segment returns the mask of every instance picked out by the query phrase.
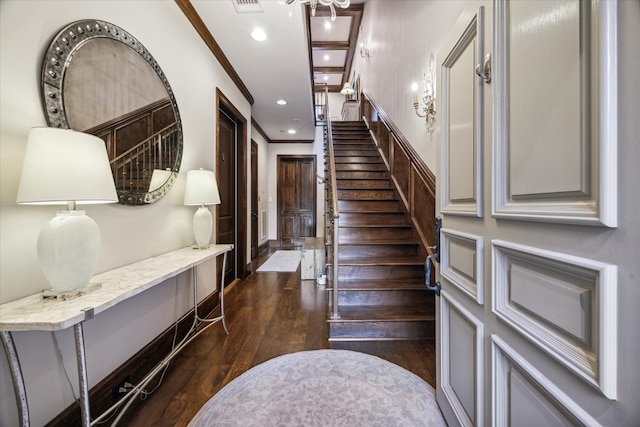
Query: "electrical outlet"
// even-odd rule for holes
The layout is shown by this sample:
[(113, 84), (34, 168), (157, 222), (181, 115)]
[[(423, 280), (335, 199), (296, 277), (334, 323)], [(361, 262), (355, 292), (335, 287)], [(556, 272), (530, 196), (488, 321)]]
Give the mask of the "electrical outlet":
[(126, 392), (132, 388), (130, 376), (127, 376), (118, 383), (116, 385), (112, 390), (112, 401), (115, 402), (119, 400)]

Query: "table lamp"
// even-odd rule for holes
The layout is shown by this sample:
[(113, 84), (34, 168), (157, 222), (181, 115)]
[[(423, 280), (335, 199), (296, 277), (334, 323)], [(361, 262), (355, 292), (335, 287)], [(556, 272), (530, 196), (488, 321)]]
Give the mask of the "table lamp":
[(43, 127), (30, 129), (25, 154), (17, 199), (17, 204), (34, 205), (67, 205), (67, 210), (58, 211), (55, 217), (45, 224), (40, 232), (37, 243), (37, 252), (41, 268), (46, 278), (55, 291), (62, 293), (82, 288), (89, 283), (97, 264), (101, 242), (100, 232), (96, 223), (81, 210), (76, 210), (76, 205), (113, 203), (118, 201), (117, 195), (104, 141), (95, 136), (73, 130)]
[(214, 172), (206, 170), (201, 169), (197, 170), (191, 170), (187, 172), (184, 202), (186, 206), (200, 206), (193, 216), (193, 230), (197, 248), (201, 249), (208, 248), (211, 236), (213, 223), (212, 215), (206, 205), (220, 204), (220, 198), (217, 184)]

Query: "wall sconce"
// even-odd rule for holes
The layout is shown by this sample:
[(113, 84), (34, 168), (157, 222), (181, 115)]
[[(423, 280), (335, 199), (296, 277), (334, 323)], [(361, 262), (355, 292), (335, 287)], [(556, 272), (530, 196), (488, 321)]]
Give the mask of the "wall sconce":
[(427, 127), (428, 135), (433, 132), (436, 115), (436, 107), (435, 103), (436, 99), (435, 80), (435, 60), (432, 54), (431, 57), (428, 73), (423, 69), (423, 79), (422, 84), (423, 88), (422, 95), (418, 99), (418, 84), (414, 82), (412, 88), (414, 95), (414, 99), (413, 106), (418, 117), (425, 118)]
[(343, 86), (341, 90), (340, 89), (340, 94), (344, 95), (346, 96), (348, 100), (355, 92), (355, 90), (353, 87), (350, 82), (346, 82)]
[(188, 206), (199, 206), (193, 218), (193, 230), (197, 249), (208, 249), (212, 232), (213, 220), (212, 215), (206, 205), (220, 204), (221, 200), (214, 172), (206, 170), (200, 169), (198, 170), (191, 170), (187, 172), (187, 176), (185, 189), (184, 204)]
[(118, 199), (104, 140), (72, 129), (44, 128), (32, 128), (29, 132), (17, 198), (17, 204), (36, 205), (63, 205), (67, 209), (58, 211), (55, 217), (45, 224), (40, 232), (37, 243), (37, 251), (41, 269), (55, 292), (46, 291), (43, 296), (65, 299), (72, 298), (96, 287), (88, 285), (98, 261), (101, 239), (99, 227), (83, 210), (76, 210), (76, 205), (115, 203)]
[(364, 60), (365, 63), (368, 63), (369, 59), (369, 48), (363, 43), (365, 42), (361, 42), (360, 47), (360, 55)]

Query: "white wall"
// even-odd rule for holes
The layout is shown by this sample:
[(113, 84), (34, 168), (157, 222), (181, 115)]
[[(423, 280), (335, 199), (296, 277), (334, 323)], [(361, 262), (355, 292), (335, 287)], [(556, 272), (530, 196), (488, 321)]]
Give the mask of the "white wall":
[(375, 99), (398, 127), (430, 169), (436, 172), (436, 141), (433, 135), (427, 135), (424, 119), (417, 116), (413, 108), (413, 93), (411, 89), (412, 82), (422, 83), (423, 71), (428, 69), (430, 54), (436, 56), (438, 49), (451, 28), (455, 23), (468, 2), (462, 1), (380, 1), (370, 0), (365, 5), (358, 45), (362, 42), (369, 46), (369, 59), (367, 63), (356, 51), (352, 73), (360, 74), (360, 86)]
[[(187, 170), (198, 168), (215, 170), (215, 110), (216, 88), (220, 89), (245, 117), (251, 118), (250, 105), (238, 90), (173, 1), (35, 1), (1, 0), (0, 5), (0, 189), (0, 302), (8, 302), (49, 287), (38, 267), (35, 248), (38, 233), (43, 224), (55, 215), (55, 207), (16, 206), (15, 202), (28, 129), (35, 126), (46, 126), (40, 99), (40, 74), (44, 54), (52, 39), (62, 27), (78, 19), (97, 18), (118, 25), (132, 34), (151, 52), (165, 73), (175, 95), (183, 122), (184, 153), (180, 176), (167, 196), (153, 205), (138, 207), (115, 205), (87, 206), (87, 213), (96, 220), (102, 232), (102, 246), (97, 272), (108, 270), (191, 244), (193, 240), (191, 225), (193, 209), (182, 205), (184, 183)], [(87, 322), (85, 329), (90, 386), (94, 385), (169, 326), (190, 308), (190, 274), (184, 274), (125, 302)], [(73, 402), (73, 396), (58, 359), (53, 335), (47, 332), (21, 332), (14, 335), (24, 372), (33, 426), (43, 425)], [(0, 355), (0, 426), (17, 425), (17, 411), (6, 358)], [(65, 365), (78, 395), (72, 330), (55, 332), (61, 348)], [(202, 298), (214, 289), (215, 264), (211, 261), (199, 269), (201, 287), (199, 293)]]

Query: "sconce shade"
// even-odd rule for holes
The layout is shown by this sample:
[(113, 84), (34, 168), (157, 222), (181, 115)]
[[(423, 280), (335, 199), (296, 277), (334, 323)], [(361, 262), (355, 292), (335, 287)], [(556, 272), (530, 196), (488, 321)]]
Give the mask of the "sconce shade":
[(75, 210), (76, 204), (100, 204), (117, 202), (117, 196), (104, 141), (92, 135), (65, 129), (49, 128), (32, 128), (29, 133), (17, 199), (17, 203), (35, 205), (67, 205), (69, 210), (59, 211), (56, 216), (43, 226), (37, 240), (37, 252), (43, 274), (56, 292), (65, 293), (88, 285), (97, 264), (101, 242), (100, 230), (95, 222), (82, 211)]
[(221, 203), (215, 173), (207, 170), (200, 169), (198, 170), (192, 170), (187, 172), (184, 202), (185, 205), (210, 205)]
[(213, 220), (211, 212), (204, 206), (218, 204), (221, 202), (218, 188), (214, 172), (201, 169), (188, 171), (185, 190), (184, 205), (196, 205), (200, 206), (194, 215), (193, 220), (193, 230), (197, 248), (207, 248), (209, 244), (212, 232)]
[(340, 94), (345, 95), (351, 95), (355, 93), (355, 91), (351, 84), (348, 82), (346, 82), (340, 92)]
[(39, 205), (67, 205), (69, 201), (78, 204), (94, 204), (113, 203), (118, 201), (117, 194), (104, 141), (95, 136), (73, 130), (42, 127), (44, 128), (32, 128), (29, 133), (17, 198), (17, 203)]

